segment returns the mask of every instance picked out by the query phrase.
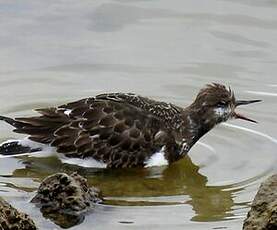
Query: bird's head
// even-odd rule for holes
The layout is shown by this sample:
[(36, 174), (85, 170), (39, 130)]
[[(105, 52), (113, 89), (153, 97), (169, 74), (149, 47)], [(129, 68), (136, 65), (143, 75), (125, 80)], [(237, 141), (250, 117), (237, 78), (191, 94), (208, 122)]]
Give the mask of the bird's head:
[(262, 100), (237, 100), (234, 95), (234, 94), (230, 88), (227, 89), (224, 85), (213, 83), (215, 84), (208, 84), (205, 88), (201, 89), (191, 107), (198, 114), (202, 124), (202, 122), (210, 127), (212, 127), (217, 124), (228, 120), (233, 118), (237, 119), (241, 119), (252, 122), (257, 122), (253, 120), (242, 115), (236, 111), (237, 106), (245, 105), (258, 102)]

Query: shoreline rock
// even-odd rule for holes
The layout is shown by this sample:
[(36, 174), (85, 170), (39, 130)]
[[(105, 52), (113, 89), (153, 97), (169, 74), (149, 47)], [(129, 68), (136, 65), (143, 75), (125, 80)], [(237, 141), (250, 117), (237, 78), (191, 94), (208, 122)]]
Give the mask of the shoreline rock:
[(40, 185), (36, 195), (31, 201), (39, 206), (43, 216), (50, 219), (58, 225), (64, 228), (68, 228), (81, 223), (85, 217), (85, 213), (93, 208), (94, 204), (99, 203), (103, 201), (101, 194), (99, 190), (93, 187), (89, 187), (86, 179), (76, 173), (69, 175), (65, 173), (56, 173), (45, 178)]
[(3, 230), (37, 230), (37, 228), (34, 223), (32, 219), (26, 214), (20, 212), (13, 207), (6, 201), (2, 198), (0, 196), (0, 229)]
[(277, 230), (277, 174), (270, 177), (265, 181), (261, 185), (257, 193), (251, 206), (251, 210), (249, 211), (246, 219), (243, 225), (243, 230)]

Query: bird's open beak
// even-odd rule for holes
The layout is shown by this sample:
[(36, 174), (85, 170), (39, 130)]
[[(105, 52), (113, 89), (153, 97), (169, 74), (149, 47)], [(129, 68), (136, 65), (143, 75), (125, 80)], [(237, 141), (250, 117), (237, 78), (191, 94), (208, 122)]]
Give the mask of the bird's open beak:
[[(235, 103), (236, 108), (237, 106), (246, 105), (254, 103), (261, 102), (261, 100), (237, 100)], [(239, 119), (241, 119), (252, 122), (257, 123), (257, 121), (251, 119), (246, 117), (243, 115), (236, 112), (234, 112), (234, 118)]]

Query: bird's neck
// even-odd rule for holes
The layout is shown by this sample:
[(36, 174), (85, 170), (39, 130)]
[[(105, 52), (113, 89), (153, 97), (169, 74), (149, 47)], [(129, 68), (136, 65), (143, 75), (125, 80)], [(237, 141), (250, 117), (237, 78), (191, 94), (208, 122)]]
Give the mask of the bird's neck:
[(182, 120), (184, 121), (184, 125), (182, 126), (181, 135), (183, 139), (187, 140), (187, 141), (191, 148), (200, 138), (212, 129), (215, 125), (210, 123), (205, 122), (205, 115), (206, 115), (204, 110), (200, 108), (196, 108), (191, 105), (183, 110), (182, 115)]

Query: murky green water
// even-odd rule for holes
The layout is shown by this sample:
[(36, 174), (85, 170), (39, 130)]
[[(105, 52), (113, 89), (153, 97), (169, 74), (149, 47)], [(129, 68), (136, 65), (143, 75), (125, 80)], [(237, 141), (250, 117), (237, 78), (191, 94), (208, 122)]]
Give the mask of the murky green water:
[[(184, 106), (188, 105), (200, 88), (206, 83), (219, 82), (232, 86), (238, 97), (246, 99), (263, 99), (263, 103), (243, 108), (244, 113), (261, 122), (256, 125), (238, 121), (233, 121), (215, 128), (194, 147), (187, 158), (166, 168), (122, 170), (89, 170), (61, 164), (55, 157), (41, 158), (15, 158), (0, 160), (0, 195), (11, 202), (16, 207), (30, 214), (41, 229), (58, 229), (60, 228), (42, 217), (38, 209), (28, 202), (44, 176), (60, 171), (69, 172), (77, 171), (88, 178), (90, 184), (100, 187), (107, 199), (104, 205), (98, 205), (94, 212), (89, 213), (82, 224), (71, 229), (167, 229), (240, 229), (249, 207), (260, 183), (264, 178), (277, 171), (277, 140), (276, 104), (277, 90), (277, 48), (277, 5), (275, 1), (249, 1), (245, 0), (229, 1), (167, 1), (163, 0), (149, 1), (144, 0), (52, 1), (0, 1), (0, 114), (12, 116), (33, 114), (32, 109), (58, 104), (104, 92), (133, 92)], [(0, 141), (21, 136), (13, 134), (10, 126), (0, 123)]]

